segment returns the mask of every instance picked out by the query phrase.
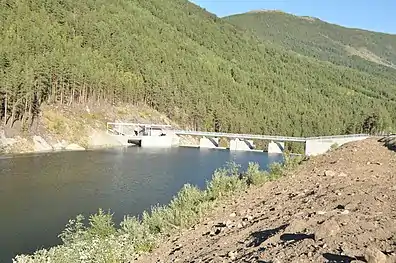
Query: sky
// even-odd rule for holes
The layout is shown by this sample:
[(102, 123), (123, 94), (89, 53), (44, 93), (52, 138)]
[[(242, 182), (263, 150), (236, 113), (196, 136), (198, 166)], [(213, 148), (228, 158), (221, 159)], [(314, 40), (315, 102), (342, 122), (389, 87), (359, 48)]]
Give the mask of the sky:
[(281, 10), (285, 12), (301, 16), (312, 16), (328, 22), (337, 24), (348, 27), (365, 29), (375, 31), (396, 34), (396, 0), (189, 0), (210, 12), (215, 14), (220, 17), (260, 9)]

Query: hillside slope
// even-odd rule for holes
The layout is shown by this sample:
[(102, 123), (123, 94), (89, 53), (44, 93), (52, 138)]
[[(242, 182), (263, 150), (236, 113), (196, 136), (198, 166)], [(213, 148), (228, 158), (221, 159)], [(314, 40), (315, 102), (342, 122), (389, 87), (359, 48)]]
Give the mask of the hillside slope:
[(251, 133), (306, 136), (391, 129), (395, 127), (396, 113), (396, 81), (378, 77), (300, 56), (263, 43), (250, 33), (244, 32), (185, 0), (162, 1), (146, 0), (123, 0), (112, 2), (103, 0), (84, 2), (72, 0), (56, 1), (3, 0), (0, 10), (0, 17), (3, 21), (0, 36), (0, 85), (1, 117), (8, 126), (19, 120), (24, 128), (40, 111), (41, 105), (47, 103), (112, 105), (120, 102), (134, 104), (144, 103), (180, 124), (189, 124), (197, 129)]
[(294, 262), (377, 262), (392, 263), (396, 262), (396, 188), (396, 155), (374, 139), (347, 144), (334, 151), (307, 161), (289, 175), (276, 181), (267, 183), (263, 186), (238, 195), (226, 205), (221, 205), (215, 213), (193, 227), (176, 236), (172, 236), (149, 255), (140, 257), (137, 262), (145, 263), (158, 262)]
[(396, 35), (387, 34), (357, 29), (347, 28), (322, 21), (316, 18), (296, 16), (279, 11), (257, 11), (243, 14), (230, 16), (224, 19), (244, 29), (252, 30), (261, 38), (282, 46), (304, 55), (350, 67), (363, 71), (395, 79), (396, 77)]

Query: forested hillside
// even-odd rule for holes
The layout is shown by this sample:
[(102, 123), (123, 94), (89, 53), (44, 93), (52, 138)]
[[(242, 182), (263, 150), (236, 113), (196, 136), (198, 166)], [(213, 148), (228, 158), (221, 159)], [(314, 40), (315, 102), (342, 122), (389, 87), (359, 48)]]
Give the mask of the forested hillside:
[(60, 103), (64, 104), (93, 103), (106, 105), (122, 102), (134, 104), (144, 103), (182, 124), (191, 125), (198, 129), (224, 131), (307, 136), (362, 131), (362, 129), (394, 129), (396, 117), (396, 81), (392, 78), (383, 78), (297, 55), (279, 48), (264, 44), (253, 35), (237, 28), (185, 0), (121, 0), (115, 1), (97, 0), (93, 1), (59, 0), (1, 0), (0, 85), (1, 117), (9, 126), (15, 120), (23, 120), (26, 126), (38, 112), (42, 103)]
[(263, 39), (305, 55), (337, 64), (357, 69), (366, 72), (390, 78), (396, 80), (396, 35), (393, 35), (357, 29), (347, 28), (332, 24), (310, 17), (301, 17), (289, 14), (279, 11), (254, 11), (248, 13), (226, 17), (225, 19), (241, 28), (254, 31), (254, 33)]

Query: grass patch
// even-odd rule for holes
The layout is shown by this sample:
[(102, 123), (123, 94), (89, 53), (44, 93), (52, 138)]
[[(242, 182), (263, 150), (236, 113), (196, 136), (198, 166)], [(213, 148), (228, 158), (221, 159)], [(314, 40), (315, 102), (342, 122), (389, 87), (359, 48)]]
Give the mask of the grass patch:
[(339, 148), (339, 145), (336, 143), (332, 144), (330, 147), (330, 151), (337, 150), (335, 149)]
[(152, 207), (151, 211), (143, 212), (141, 218), (126, 216), (118, 228), (114, 224), (111, 213), (101, 210), (89, 218), (87, 226), (83, 224), (84, 218), (81, 214), (76, 219), (70, 220), (65, 229), (60, 235), (64, 245), (38, 251), (31, 255), (21, 255), (16, 257), (14, 262), (23, 263), (48, 262), (132, 262), (137, 254), (144, 252), (151, 252), (161, 241), (163, 237), (171, 235), (175, 232), (189, 228), (203, 220), (214, 207), (234, 194), (252, 187), (260, 186), (269, 181), (274, 180), (286, 175), (289, 170), (296, 168), (302, 159), (298, 157), (290, 157), (286, 153), (283, 164), (275, 163), (270, 165), (270, 171), (261, 171), (257, 163), (250, 163), (245, 173), (239, 173), (239, 166), (232, 163), (215, 171), (211, 180), (207, 182), (205, 190), (201, 190), (194, 186), (186, 184), (172, 200), (168, 205)]
[(97, 123), (95, 122), (105, 123), (104, 119), (105, 120), (106, 119), (103, 113), (101, 112), (95, 112), (91, 113), (85, 112), (81, 114), (81, 119), (82, 119), (91, 123)]
[(67, 118), (66, 118), (63, 116), (52, 111), (46, 111), (44, 115), (44, 121), (45, 125), (49, 132), (50, 132), (57, 135), (62, 135), (67, 128)]
[(131, 113), (128, 111), (128, 109), (120, 107), (117, 107), (116, 110), (117, 115), (122, 116), (127, 116)]
[(93, 123), (101, 118), (100, 115), (90, 114), (87, 113), (78, 115), (69, 113), (62, 113), (62, 112), (50, 109), (46, 109), (43, 113), (43, 117), (44, 123), (46, 130), (58, 140), (65, 140), (71, 143), (75, 143), (85, 148), (88, 147), (88, 139), (87, 122)]

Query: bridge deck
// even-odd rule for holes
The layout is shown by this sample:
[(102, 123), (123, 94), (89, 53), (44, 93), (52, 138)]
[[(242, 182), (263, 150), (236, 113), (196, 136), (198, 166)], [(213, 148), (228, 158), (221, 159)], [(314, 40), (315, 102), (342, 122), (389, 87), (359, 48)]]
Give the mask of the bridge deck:
[(285, 141), (294, 142), (305, 142), (308, 140), (324, 140), (337, 139), (355, 137), (367, 137), (367, 134), (362, 134), (340, 135), (329, 136), (309, 137), (299, 137), (277, 136), (266, 135), (244, 134), (223, 133), (217, 132), (208, 132), (194, 131), (174, 130), (173, 132), (178, 135), (191, 135), (195, 136), (216, 137), (234, 138), (245, 139), (252, 139), (269, 140), (281, 142), (287, 142)]
[[(171, 129), (171, 125), (144, 124), (136, 123), (107, 123), (107, 131), (112, 134), (117, 134), (133, 138), (140, 137), (133, 134), (133, 128), (137, 126), (144, 127), (148, 129), (152, 129), (159, 128), (165, 131), (168, 131), (174, 134), (179, 135), (203, 136), (208, 137), (219, 137), (236, 139), (236, 138), (240, 139), (261, 140), (268, 140), (280, 142), (305, 142), (309, 140), (326, 140), (347, 138), (356, 137), (367, 137), (367, 134), (361, 134), (339, 135), (330, 136), (308, 137), (275, 136), (270, 135), (248, 134), (227, 133), (219, 132), (211, 132), (197, 131), (179, 130), (175, 130)], [(125, 126), (126, 130), (123, 129)]]
[(176, 130), (172, 131), (177, 135), (190, 135), (195, 136), (216, 137), (230, 138), (247, 139), (254, 139), (267, 140), (280, 141), (301, 142), (305, 142), (306, 138), (302, 137), (298, 137), (276, 136), (265, 135), (249, 134), (238, 134), (230, 133), (212, 132), (190, 131)]

